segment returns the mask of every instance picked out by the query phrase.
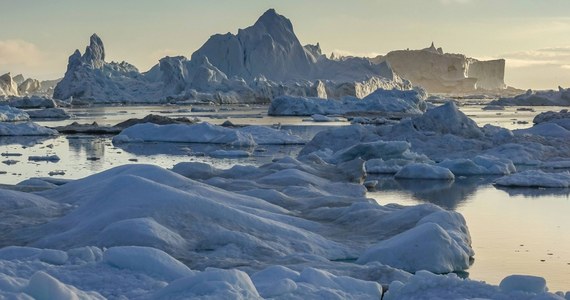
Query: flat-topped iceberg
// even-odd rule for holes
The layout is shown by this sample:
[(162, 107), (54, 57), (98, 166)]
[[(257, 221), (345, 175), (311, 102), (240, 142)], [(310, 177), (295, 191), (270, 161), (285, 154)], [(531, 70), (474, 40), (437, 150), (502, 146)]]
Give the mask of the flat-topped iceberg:
[(179, 124), (159, 125), (148, 123), (139, 124), (126, 128), (118, 135), (113, 138), (113, 143), (152, 142), (169, 142), (192, 143), (201, 143), (220, 144), (243, 147), (273, 144), (271, 145), (303, 144), (306, 142), (299, 137), (287, 131), (274, 129), (269, 127), (253, 125), (234, 129), (210, 124), (205, 122), (191, 125)]

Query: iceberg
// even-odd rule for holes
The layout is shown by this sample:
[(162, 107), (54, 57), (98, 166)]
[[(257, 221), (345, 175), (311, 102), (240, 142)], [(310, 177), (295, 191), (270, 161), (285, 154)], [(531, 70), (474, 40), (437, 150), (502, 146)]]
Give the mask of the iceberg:
[(53, 98), (79, 103), (157, 103), (186, 101), (233, 103), (269, 102), (275, 97), (289, 95), (293, 96), (335, 98), (350, 96), (362, 98), (380, 88), (410, 90), (412, 84), (396, 75), (387, 63), (375, 64), (364, 58), (357, 58), (341, 61), (332, 60), (321, 54), (319, 45), (302, 46), (294, 32), (290, 20), (269, 9), (252, 26), (239, 30), (236, 35), (230, 33), (213, 35), (203, 46), (192, 54), (191, 59), (181, 56), (163, 58), (147, 72), (141, 72), (134, 66), (126, 62), (105, 62), (105, 48), (100, 37), (95, 34), (91, 36), (90, 41), (83, 54), (78, 49), (70, 56), (65, 76), (55, 87)]
[(392, 51), (384, 56), (380, 56), (370, 59), (376, 63), (388, 62), (397, 74), (424, 88), (431, 93), (455, 93), (459, 94), (472, 93), (479, 91), (490, 91), (499, 92), (507, 88), (504, 81), (505, 67), (505, 60), (501, 59), (485, 61), (480, 61), (476, 59), (467, 57), (461, 54), (444, 53), (443, 48), (438, 48), (432, 43), (430, 47), (419, 50), (400, 50)]
[(279, 116), (309, 116), (317, 114), (322, 115), (333, 115), (346, 114), (352, 112), (364, 112), (368, 113), (372, 112), (421, 114), (426, 110), (427, 106), (423, 98), (417, 91), (413, 90), (404, 91), (400, 90), (389, 90), (379, 89), (362, 99), (353, 98), (349, 97), (338, 100), (314, 98), (283, 96), (275, 98), (271, 103), (268, 111), (268, 115)]
[(1, 105), (0, 108), (0, 122), (12, 122), (25, 121), (29, 121), (30, 117), (27, 113), (22, 110), (6, 105)]
[(560, 87), (556, 90), (534, 91), (529, 89), (523, 94), (518, 95), (510, 98), (501, 98), (490, 103), (491, 105), (512, 106), (566, 106), (570, 105), (570, 88), (565, 89), (565, 88)]

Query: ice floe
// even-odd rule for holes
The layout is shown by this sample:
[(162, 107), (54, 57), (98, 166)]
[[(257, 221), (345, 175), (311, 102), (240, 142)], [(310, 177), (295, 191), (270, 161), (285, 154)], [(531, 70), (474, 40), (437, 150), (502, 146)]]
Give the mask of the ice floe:
[(31, 118), (30, 117), (27, 113), (22, 110), (6, 105), (0, 105), (0, 122), (8, 122), (27, 121)]
[(56, 135), (59, 133), (52, 129), (47, 128), (32, 122), (18, 123), (14, 123), (0, 122), (0, 136), (51, 136)]
[(526, 187), (549, 188), (566, 188), (570, 187), (570, 172), (553, 173), (549, 173), (539, 170), (528, 170), (518, 173), (500, 178), (495, 181), (496, 185), (512, 187)]
[(317, 114), (320, 115), (340, 115), (352, 112), (378, 112), (420, 114), (426, 110), (427, 106), (422, 97), (417, 91), (413, 90), (404, 91), (398, 90), (388, 90), (378, 89), (378, 90), (362, 99), (349, 97), (338, 100), (314, 98), (283, 96), (273, 99), (268, 110), (268, 115), (283, 116), (309, 116)]
[(276, 145), (297, 144), (305, 144), (303, 139), (286, 131), (273, 129), (268, 127), (253, 125), (235, 129), (214, 125), (205, 122), (193, 125), (174, 124), (166, 125), (159, 125), (147, 123), (135, 125), (125, 129), (118, 135), (113, 138), (113, 143), (152, 142), (175, 142), (200, 143), (223, 144), (242, 147), (272, 144)]

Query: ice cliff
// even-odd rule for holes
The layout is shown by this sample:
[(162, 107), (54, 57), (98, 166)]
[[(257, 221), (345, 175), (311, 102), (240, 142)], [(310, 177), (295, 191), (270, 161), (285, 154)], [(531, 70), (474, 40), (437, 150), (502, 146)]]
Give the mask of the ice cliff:
[(436, 48), (433, 43), (430, 47), (419, 50), (398, 50), (390, 52), (386, 55), (377, 57), (371, 60), (377, 63), (383, 63), (388, 62), (395, 72), (404, 78), (408, 79), (415, 85), (423, 86), (428, 92), (437, 93), (468, 93), (478, 91), (499, 91), (507, 88), (504, 81), (505, 65), (505, 60), (501, 59), (486, 61), (482, 61), (459, 54), (444, 53), (443, 48)]
[(387, 63), (374, 64), (365, 58), (356, 58), (340, 61), (328, 59), (321, 52), (319, 44), (303, 46), (295, 35), (291, 21), (270, 9), (261, 16), (252, 26), (238, 30), (237, 34), (215, 34), (188, 59), (182, 56), (162, 58), (159, 63), (143, 74), (135, 67), (125, 62), (105, 62), (105, 51), (102, 40), (95, 34), (90, 38), (90, 43), (83, 54), (77, 49), (70, 57), (65, 77), (55, 88), (54, 98), (64, 100), (70, 99), (94, 102), (165, 102), (190, 100), (223, 103), (250, 102), (266, 102), (278, 96), (288, 95), (305, 97), (338, 98), (345, 96), (364, 97), (379, 88), (408, 90), (412, 88), (410, 82), (397, 76)]

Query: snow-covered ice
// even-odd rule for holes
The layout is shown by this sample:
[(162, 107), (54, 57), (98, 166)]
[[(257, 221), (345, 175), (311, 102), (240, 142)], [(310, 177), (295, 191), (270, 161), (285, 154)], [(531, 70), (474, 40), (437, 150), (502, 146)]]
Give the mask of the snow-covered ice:
[(282, 116), (309, 116), (317, 114), (320, 115), (340, 115), (352, 112), (378, 112), (399, 113), (420, 114), (425, 111), (427, 106), (422, 97), (417, 91), (413, 90), (402, 91), (400, 90), (387, 90), (379, 89), (362, 99), (358, 99), (353, 97), (347, 97), (340, 100), (301, 97), (283, 96), (275, 98), (271, 103), (268, 112), (269, 115)]
[(395, 176), (396, 178), (405, 179), (416, 179), (451, 180), (456, 179), (454, 175), (449, 169), (439, 166), (422, 163), (413, 163), (405, 166), (396, 173)]
[(32, 122), (18, 123), (14, 123), (0, 122), (0, 136), (51, 136), (59, 134), (57, 131), (44, 127)]
[(127, 128), (113, 139), (113, 143), (152, 142), (175, 142), (198, 143), (223, 144), (227, 145), (245, 147), (249, 146), (273, 144), (278, 145), (304, 144), (306, 142), (299, 137), (283, 130), (279, 130), (263, 126), (253, 125), (235, 129), (214, 125), (205, 122), (192, 125), (175, 124), (165, 125), (159, 125), (148, 123), (138, 124)]
[(0, 108), (0, 122), (8, 122), (27, 121), (31, 118), (30, 117), (27, 113), (22, 110), (6, 105), (1, 105)]
[(570, 172), (549, 173), (539, 170), (528, 170), (522, 172), (500, 178), (495, 181), (496, 185), (511, 187), (525, 187), (548, 188), (566, 188), (570, 187)]

